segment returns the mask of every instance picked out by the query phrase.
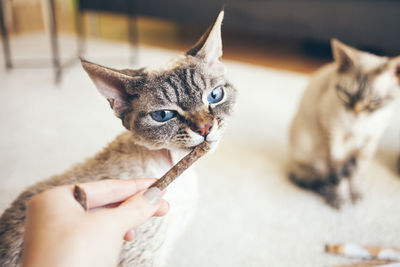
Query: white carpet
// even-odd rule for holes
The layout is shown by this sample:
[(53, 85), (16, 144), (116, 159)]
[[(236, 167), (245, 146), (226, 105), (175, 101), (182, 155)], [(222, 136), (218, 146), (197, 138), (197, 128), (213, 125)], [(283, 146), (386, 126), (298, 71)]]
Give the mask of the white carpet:
[[(361, 185), (364, 200), (354, 206), (347, 205), (339, 212), (327, 207), (317, 196), (294, 187), (286, 178), (285, 167), (287, 155), (287, 129), (307, 80), (307, 76), (233, 62), (226, 62), (230, 79), (239, 91), (239, 100), (235, 115), (217, 152), (201, 160), (196, 167), (200, 175), (200, 199), (196, 218), (180, 240), (172, 256), (171, 267), (220, 266), (331, 266), (352, 261), (323, 253), (325, 242), (342, 242), (349, 241), (361, 244), (382, 245), (400, 245), (400, 177), (395, 174), (395, 157), (399, 151), (399, 123), (393, 119), (393, 124), (386, 132), (378, 153)], [(66, 170), (72, 164), (92, 155), (124, 129), (109, 109), (107, 102), (100, 96), (80, 66), (76, 63), (73, 68), (67, 70), (59, 87), (54, 86), (51, 69), (16, 69), (10, 72), (0, 71), (0, 165), (0, 211), (4, 210), (20, 191), (30, 184)], [(122, 44), (91, 40), (89, 59), (100, 63), (126, 67), (128, 60), (111, 62), (110, 55), (122, 58), (127, 55), (127, 47)], [(16, 39), (13, 43), (14, 53), (21, 57), (34, 54), (46, 53), (45, 39), (30, 36)], [(177, 53), (148, 47), (140, 47), (140, 65), (162, 64)], [(73, 43), (69, 38), (63, 40), (63, 51), (67, 54), (73, 54)]]

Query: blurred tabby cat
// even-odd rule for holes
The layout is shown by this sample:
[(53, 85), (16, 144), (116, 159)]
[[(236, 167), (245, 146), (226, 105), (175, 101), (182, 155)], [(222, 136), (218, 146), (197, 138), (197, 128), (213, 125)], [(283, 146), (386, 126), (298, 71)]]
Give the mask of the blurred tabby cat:
[[(144, 69), (134, 70), (115, 70), (82, 60), (82, 65), (100, 92), (109, 102), (116, 116), (121, 119), (127, 131), (121, 134), (101, 152), (83, 163), (77, 165), (67, 172), (32, 186), (20, 195), (4, 213), (0, 220), (0, 266), (18, 266), (21, 258), (26, 204), (32, 196), (51, 187), (66, 184), (71, 184), (110, 178), (131, 179), (137, 177), (159, 177), (195, 146), (206, 140), (215, 148), (220, 139), (226, 120), (231, 114), (237, 92), (225, 77), (225, 70), (220, 59), (222, 54), (221, 26), (224, 14), (222, 10), (215, 22), (192, 49), (166, 67), (156, 70)], [(192, 210), (196, 194), (196, 177), (187, 177), (176, 180), (169, 188), (165, 198), (171, 203), (170, 213), (164, 218), (153, 218), (137, 230), (137, 236), (134, 242), (125, 242), (121, 253), (119, 266), (160, 266), (165, 264), (168, 251), (177, 235), (183, 231), (190, 210)], [(189, 169), (184, 175), (194, 176)]]
[(397, 170), (400, 175), (400, 155), (397, 160)]
[(353, 203), (360, 197), (353, 187), (354, 180), (365, 174), (365, 170), (376, 149), (379, 140), (394, 110), (395, 100), (400, 96), (400, 57), (392, 58), (382, 57), (357, 50), (342, 43), (337, 40), (332, 40), (332, 47), (334, 62), (321, 68), (312, 78), (304, 94), (290, 130), (291, 156), (290, 179), (301, 187), (315, 191), (323, 196), (327, 202), (335, 208), (339, 208), (343, 200), (350, 197)]

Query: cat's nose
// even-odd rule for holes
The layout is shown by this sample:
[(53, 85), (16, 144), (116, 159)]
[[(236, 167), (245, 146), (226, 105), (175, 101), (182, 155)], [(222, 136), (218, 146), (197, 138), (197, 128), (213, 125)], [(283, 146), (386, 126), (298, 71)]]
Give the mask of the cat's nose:
[(355, 114), (358, 115), (364, 108), (362, 103), (361, 102), (357, 102), (357, 104), (356, 102), (353, 109)]
[(196, 132), (202, 136), (204, 136), (204, 137), (208, 135), (212, 128), (212, 123), (208, 123), (198, 128), (195, 132)]

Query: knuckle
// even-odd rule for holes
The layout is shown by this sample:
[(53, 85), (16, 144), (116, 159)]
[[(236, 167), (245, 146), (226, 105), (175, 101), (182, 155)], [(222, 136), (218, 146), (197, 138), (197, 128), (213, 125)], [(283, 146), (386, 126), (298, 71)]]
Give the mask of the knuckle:
[(43, 193), (36, 195), (29, 199), (29, 200), (27, 204), (28, 209), (35, 209), (41, 206), (44, 200)]

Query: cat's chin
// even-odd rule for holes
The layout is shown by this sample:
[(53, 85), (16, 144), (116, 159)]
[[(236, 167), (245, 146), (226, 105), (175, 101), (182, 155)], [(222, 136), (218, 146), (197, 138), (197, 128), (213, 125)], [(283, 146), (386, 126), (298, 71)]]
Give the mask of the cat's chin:
[[(219, 142), (219, 140), (215, 140), (211, 141), (210, 140), (206, 140), (210, 146), (211, 148), (209, 152), (214, 152), (218, 146)], [(192, 146), (187, 148), (187, 151), (191, 151), (197, 146), (201, 144), (202, 142), (194, 146)]]
[[(172, 151), (170, 152), (177, 152), (181, 153), (186, 154), (192, 151), (192, 150), (203, 142), (205, 141), (203, 141), (189, 146), (166, 146), (162, 148)], [(215, 151), (219, 143), (219, 140), (215, 141), (207, 141), (211, 147), (210, 152), (213, 151)]]
[(206, 141), (210, 144), (211, 150), (210, 148), (209, 154), (211, 151), (211, 153), (215, 151), (217, 148), (219, 144), (220, 140), (217, 140), (213, 141)]
[[(150, 150), (160, 150), (164, 149), (168, 150), (172, 152), (176, 152), (186, 154), (193, 150), (196, 146), (200, 145), (204, 140), (192, 143), (192, 144), (184, 146), (177, 145), (165, 143), (164, 144), (160, 143), (158, 144), (145, 142), (141, 142), (137, 140), (135, 140), (135, 144), (145, 147)], [(211, 152), (215, 151), (218, 145), (220, 140), (206, 140), (209, 144), (211, 148), (210, 151)]]

